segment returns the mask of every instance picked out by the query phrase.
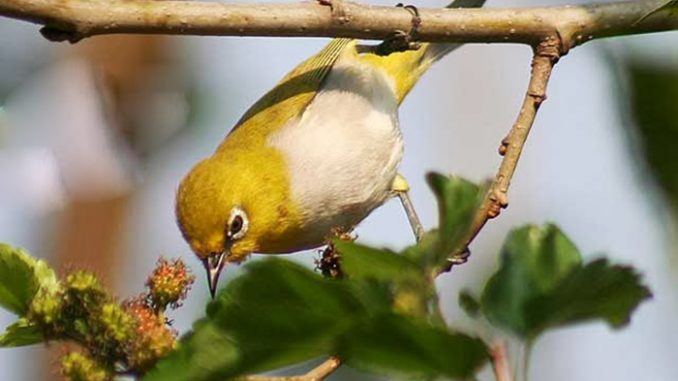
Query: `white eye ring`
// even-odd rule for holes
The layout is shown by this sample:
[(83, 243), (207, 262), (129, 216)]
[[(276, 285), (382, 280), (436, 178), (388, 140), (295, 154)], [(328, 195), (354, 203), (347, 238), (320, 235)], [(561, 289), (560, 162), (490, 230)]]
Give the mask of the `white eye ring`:
[(246, 212), (240, 207), (236, 206), (231, 210), (226, 228), (226, 235), (228, 239), (233, 240), (237, 240), (243, 238), (247, 232), (249, 227), (249, 221)]

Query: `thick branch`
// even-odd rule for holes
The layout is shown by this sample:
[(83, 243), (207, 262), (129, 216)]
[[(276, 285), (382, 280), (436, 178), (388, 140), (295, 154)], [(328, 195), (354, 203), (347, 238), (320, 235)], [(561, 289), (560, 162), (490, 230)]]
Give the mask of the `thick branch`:
[(257, 375), (245, 376), (237, 380), (241, 381), (319, 381), (323, 380), (334, 372), (341, 364), (339, 358), (335, 357), (331, 357), (304, 375), (298, 376), (285, 376), (281, 377), (271, 376), (259, 376)]
[[(366, 39), (383, 39), (397, 30), (410, 30), (410, 13), (400, 8), (364, 5), (347, 2), (343, 3), (341, 11), (342, 17), (333, 16), (331, 9), (313, 2), (296, 4), (232, 4), (185, 1), (107, 0), (0, 0), (0, 15), (44, 25), (43, 33), (48, 39), (76, 41), (93, 35), (126, 33), (200, 35), (347, 37)], [(417, 35), (423, 41), (494, 42), (515, 42), (535, 45), (553, 34), (559, 34), (566, 50), (575, 45), (595, 38), (678, 29), (678, 19), (665, 10), (643, 18), (667, 0), (638, 1), (576, 6), (514, 9), (420, 9), (422, 22)]]
[(441, 269), (440, 273), (449, 271), (454, 263), (456, 257), (464, 257), (468, 246), (488, 220), (499, 215), (500, 211), (508, 206), (508, 188), (529, 133), (534, 121), (539, 107), (546, 98), (546, 88), (553, 68), (562, 54), (562, 43), (556, 35), (545, 40), (538, 45), (534, 47), (530, 79), (524, 100), (516, 120), (507, 136), (503, 139), (499, 148), (499, 153), (504, 157), (480, 207), (474, 217), (463, 247), (451, 256), (450, 265), (446, 268)]

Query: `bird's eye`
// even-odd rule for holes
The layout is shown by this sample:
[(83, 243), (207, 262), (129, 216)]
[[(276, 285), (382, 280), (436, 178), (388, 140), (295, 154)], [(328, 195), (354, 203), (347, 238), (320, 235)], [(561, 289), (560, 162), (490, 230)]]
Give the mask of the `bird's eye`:
[(243, 221), (242, 217), (238, 215), (239, 216), (235, 216), (229, 227), (230, 233), (231, 235), (235, 235), (241, 231), (243, 225)]
[(239, 239), (243, 237), (247, 231), (248, 226), (248, 222), (246, 213), (239, 207), (235, 207), (231, 212), (226, 229), (226, 234), (229, 239), (234, 240)]

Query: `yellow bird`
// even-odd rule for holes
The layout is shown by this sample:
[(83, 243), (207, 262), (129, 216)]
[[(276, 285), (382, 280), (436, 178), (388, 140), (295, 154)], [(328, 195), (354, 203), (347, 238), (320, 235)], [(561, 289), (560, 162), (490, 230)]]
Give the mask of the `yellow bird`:
[[(434, 62), (458, 46), (454, 44), (423, 44), (417, 49), (385, 54), (382, 46), (362, 46), (355, 39), (333, 39), (325, 48), (299, 65), (248, 110), (211, 156), (195, 165), (181, 183), (177, 194), (176, 213), (181, 232), (193, 251), (206, 266), (211, 294), (215, 292), (219, 275), (225, 263), (239, 263), (252, 253), (288, 253), (322, 246), (333, 229), (350, 230), (376, 208), (395, 195), (400, 195), (416, 234), (420, 234), (420, 227), (407, 196), (407, 183), (397, 174), (403, 153), (403, 143), (398, 121), (398, 107), (421, 76)], [(477, 1), (464, 6), (480, 6)]]

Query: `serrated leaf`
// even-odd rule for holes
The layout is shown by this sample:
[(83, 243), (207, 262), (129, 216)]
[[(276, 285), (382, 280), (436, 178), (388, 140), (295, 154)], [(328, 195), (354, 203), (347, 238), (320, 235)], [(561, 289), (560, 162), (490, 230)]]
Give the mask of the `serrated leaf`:
[[(143, 378), (152, 381), (220, 381), (244, 374), (251, 374), (291, 365), (317, 357), (335, 354), (343, 350), (355, 360), (366, 366), (385, 367), (414, 374), (466, 375), (476, 370), (486, 359), (485, 347), (482, 341), (434, 327), (423, 319), (405, 318), (393, 312), (388, 294), (383, 292), (384, 283), (364, 280), (327, 280), (314, 272), (291, 262), (272, 258), (248, 264), (243, 274), (230, 282), (207, 308), (207, 317), (196, 323), (192, 332), (180, 340), (180, 348), (160, 363)], [(393, 344), (406, 346), (378, 353), (376, 348), (387, 347)], [(369, 338), (372, 346), (368, 348), (355, 340)], [(355, 350), (365, 354), (358, 359), (353, 355)], [(411, 370), (403, 369), (405, 363), (414, 366)]]
[(435, 173), (428, 173), (427, 180), (437, 199), (439, 214), (439, 228), (426, 234), (420, 242), (404, 251), (404, 255), (417, 261), (426, 269), (432, 269), (444, 265), (449, 256), (454, 251), (460, 249), (471, 225), (474, 214), (480, 206), (486, 190), (460, 177), (454, 176), (446, 176)]
[(555, 287), (575, 268), (581, 264), (581, 256), (572, 242), (554, 225), (548, 224), (543, 228), (528, 226), (512, 231), (507, 238), (502, 248), (500, 256), (500, 268), (490, 279), (485, 287), (481, 299), (483, 314), (495, 324), (508, 329), (521, 336), (529, 336), (532, 329), (526, 315), (525, 306), (531, 299), (549, 292)]
[(424, 322), (392, 314), (384, 314), (354, 328), (344, 337), (339, 346), (338, 353), (340, 358), (349, 365), (365, 370), (399, 374), (410, 377), (423, 378), (434, 378), (443, 376), (455, 378), (470, 378), (488, 359), (488, 350), (481, 340), (457, 333), (451, 333), (444, 329), (433, 326)]
[(500, 269), (490, 278), (485, 287), (480, 301), (482, 313), (495, 325), (509, 330), (528, 341), (533, 340), (547, 329), (594, 319), (603, 319), (615, 328), (627, 323), (631, 314), (640, 302), (650, 296), (649, 290), (640, 283), (640, 277), (632, 268), (609, 265), (606, 260), (595, 261), (583, 266), (579, 252), (571, 241), (554, 225), (546, 225), (542, 228), (528, 226), (511, 232), (502, 249)]
[[(334, 245), (341, 254), (341, 267), (343, 272), (348, 275), (353, 285), (358, 285), (357, 281), (374, 282), (368, 287), (359, 287), (355, 290), (359, 293), (381, 291), (380, 298), (372, 298), (370, 304), (384, 303), (388, 302), (386, 308), (393, 306), (398, 312), (409, 315), (424, 316), (428, 314), (433, 301), (431, 296), (435, 293), (434, 286), (429, 277), (428, 272), (408, 257), (385, 249), (377, 249), (362, 245), (337, 240)], [(361, 298), (366, 300), (367, 295)]]
[(0, 347), (14, 347), (30, 345), (42, 342), (44, 338), (39, 328), (35, 325), (22, 318), (6, 328), (4, 333), (0, 337)]
[(56, 277), (53, 271), (42, 261), (36, 260), (24, 251), (5, 244), (0, 244), (0, 305), (10, 311), (20, 316), (24, 316), (28, 310), (31, 301), (39, 289), (44, 284), (45, 286), (56, 284)]
[(469, 181), (457, 176), (446, 176), (435, 173), (429, 173), (427, 176), (427, 182), (432, 189), (437, 199), (439, 212), (439, 226), (438, 228), (443, 248), (450, 250), (459, 244), (460, 239), (464, 237), (471, 223), (471, 218), (479, 206), (484, 194), (479, 186)]
[(385, 282), (390, 282), (400, 280), (423, 280), (423, 273), (416, 263), (406, 257), (385, 249), (377, 249), (363, 245), (339, 240), (335, 240), (333, 244), (341, 254), (341, 270), (354, 279), (372, 279)]
[(588, 264), (571, 273), (553, 292), (530, 301), (526, 307), (530, 324), (543, 330), (569, 324), (573, 324), (595, 319), (600, 319), (605, 321), (614, 328), (620, 328), (628, 323), (633, 312), (642, 301), (651, 297), (651, 291), (641, 283), (639, 274), (632, 267), (610, 265), (606, 259), (599, 259)]

